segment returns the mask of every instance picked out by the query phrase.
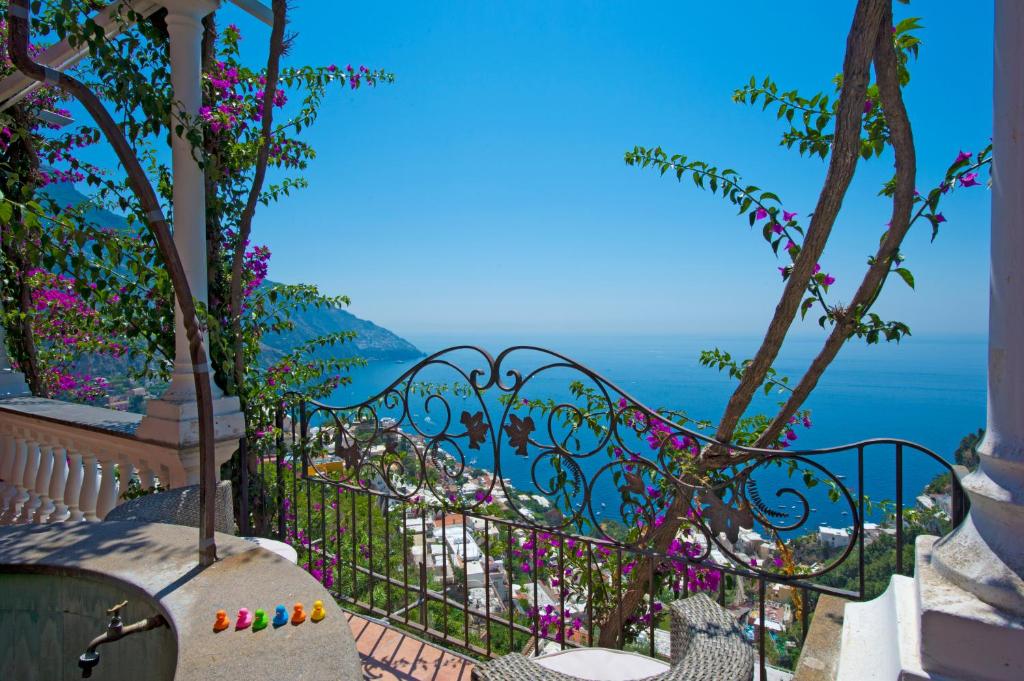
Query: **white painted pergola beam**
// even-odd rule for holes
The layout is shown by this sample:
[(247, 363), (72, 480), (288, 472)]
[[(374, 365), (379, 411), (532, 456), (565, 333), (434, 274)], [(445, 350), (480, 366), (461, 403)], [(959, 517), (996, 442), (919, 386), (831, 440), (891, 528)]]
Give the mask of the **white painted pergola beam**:
[[(129, 9), (146, 18), (160, 9), (161, 5), (153, 0), (131, 0), (111, 3), (99, 11), (93, 18), (97, 25), (103, 28), (106, 36), (111, 39), (135, 23), (128, 20), (126, 10)], [(75, 65), (88, 54), (88, 45), (73, 46), (65, 39), (49, 47), (38, 57), (37, 62), (59, 71), (65, 70)], [(0, 81), (0, 110), (18, 102), (42, 84), (17, 71)]]
[[(136, 23), (128, 20), (126, 10), (130, 9), (144, 18), (150, 16), (166, 4), (151, 0), (119, 0), (104, 7), (93, 18), (97, 25), (102, 27), (107, 38), (113, 38), (132, 26)], [(46, 49), (37, 59), (39, 63), (59, 71), (65, 70), (72, 67), (88, 54), (88, 45), (72, 46), (67, 40), (63, 40)], [(39, 82), (28, 78), (18, 71), (0, 81), (0, 110), (14, 104), (41, 86)], [(270, 8), (257, 0), (229, 0), (234, 4), (267, 25), (273, 25), (273, 15)], [(118, 17), (119, 12), (124, 16)]]

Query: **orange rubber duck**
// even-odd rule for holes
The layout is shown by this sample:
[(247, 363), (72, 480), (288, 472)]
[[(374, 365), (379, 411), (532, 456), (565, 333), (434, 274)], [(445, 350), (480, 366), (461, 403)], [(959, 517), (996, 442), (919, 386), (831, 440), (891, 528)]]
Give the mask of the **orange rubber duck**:
[(218, 610), (216, 614), (216, 619), (212, 629), (216, 632), (220, 632), (230, 627), (230, 622), (225, 610)]

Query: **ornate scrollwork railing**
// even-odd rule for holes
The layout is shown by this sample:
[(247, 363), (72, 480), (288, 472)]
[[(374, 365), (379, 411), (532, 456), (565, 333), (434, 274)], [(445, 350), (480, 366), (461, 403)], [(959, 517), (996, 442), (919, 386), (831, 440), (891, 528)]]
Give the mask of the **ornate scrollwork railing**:
[[(596, 372), (556, 352), (532, 346), (514, 346), (494, 356), (475, 346), (458, 346), (432, 354), (411, 367), (383, 391), (357, 404), (337, 407), (290, 394), (288, 402), (301, 433), (304, 475), (412, 503), (425, 503), (454, 511), (482, 514), (496, 500), (520, 522), (547, 530), (585, 535), (634, 551), (656, 551), (654, 539), (661, 524), (680, 518), (699, 550), (687, 553), (690, 561), (703, 562), (714, 552), (749, 571), (778, 580), (816, 577), (841, 565), (861, 542), (865, 515), (863, 473), (866, 448), (877, 445), (916, 450), (950, 468), (938, 455), (916, 444), (897, 440), (872, 440), (810, 452), (751, 448), (718, 442), (674, 416), (650, 408)], [(742, 528), (756, 529), (777, 545), (808, 531), (825, 503), (835, 518), (838, 510), (850, 528), (845, 545), (817, 566), (796, 571), (776, 561), (751, 561), (738, 547)], [(821, 455), (845, 452), (856, 454), (857, 480), (851, 491), (844, 478), (821, 463)], [(571, 386), (569, 399), (554, 402), (543, 397), (562, 379)], [(508, 479), (512, 472), (520, 476), (525, 466), (530, 478), (527, 487), (513, 488)], [(902, 526), (902, 497), (897, 490), (897, 534)]]

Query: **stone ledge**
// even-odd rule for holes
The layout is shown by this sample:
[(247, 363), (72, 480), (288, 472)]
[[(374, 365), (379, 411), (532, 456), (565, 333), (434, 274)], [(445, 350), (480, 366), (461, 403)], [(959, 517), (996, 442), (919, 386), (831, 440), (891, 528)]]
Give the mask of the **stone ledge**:
[(845, 606), (849, 601), (835, 596), (821, 595), (818, 600), (792, 681), (835, 681), (837, 673), (840, 655)]
[[(143, 591), (160, 604), (177, 639), (178, 653), (175, 679), (205, 681), (211, 678), (252, 678), (255, 669), (261, 679), (327, 679), (348, 681), (362, 677), (360, 661), (345, 614), (325, 589), (312, 576), (282, 558), (241, 539), (218, 533), (219, 562), (203, 570), (196, 563), (198, 532), (192, 528), (155, 523), (114, 522), (61, 524), (0, 528), (0, 573), (93, 574)], [(299, 600), (310, 610), (315, 599), (323, 600), (328, 617), (320, 622), (273, 629), (211, 632), (215, 611), (224, 608), (233, 619), (240, 607), (272, 609), (279, 603), (289, 607)]]

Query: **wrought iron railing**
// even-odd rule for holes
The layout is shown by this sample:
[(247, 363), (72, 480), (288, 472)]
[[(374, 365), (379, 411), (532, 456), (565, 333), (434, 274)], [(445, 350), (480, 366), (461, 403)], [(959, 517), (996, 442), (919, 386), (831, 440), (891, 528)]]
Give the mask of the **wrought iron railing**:
[[(817, 593), (865, 599), (865, 555), (873, 539), (892, 549), (894, 572), (906, 573), (905, 458), (915, 456), (949, 475), (952, 526), (963, 518), (965, 500), (954, 469), (935, 453), (905, 440), (877, 439), (812, 451), (761, 450), (715, 442), (676, 415), (654, 411), (594, 372), (557, 353), (533, 347), (514, 347), (495, 356), (465, 345), (428, 356), (377, 395), (356, 405), (335, 408), (294, 394), (276, 411), (274, 432), (244, 447), (258, 460), (260, 492), (249, 502), (257, 531), (289, 541), (300, 551), (300, 562), (343, 602), (480, 656), (593, 644), (638, 647), (650, 655), (665, 654), (664, 603), (696, 590), (711, 591), (721, 604), (750, 604), (762, 675), (768, 656), (769, 611), (786, 608), (769, 600), (778, 593), (790, 601), (797, 646), (802, 642)], [(867, 498), (865, 480), (891, 465), (894, 502), (886, 514)], [(841, 520), (830, 550), (822, 550), (806, 533), (821, 517)], [(567, 398), (552, 402), (544, 394), (570, 386)], [(866, 519), (875, 516), (889, 524), (866, 533)], [(836, 583), (835, 575), (852, 573), (853, 589)], [(755, 583), (756, 599), (743, 595)]]

